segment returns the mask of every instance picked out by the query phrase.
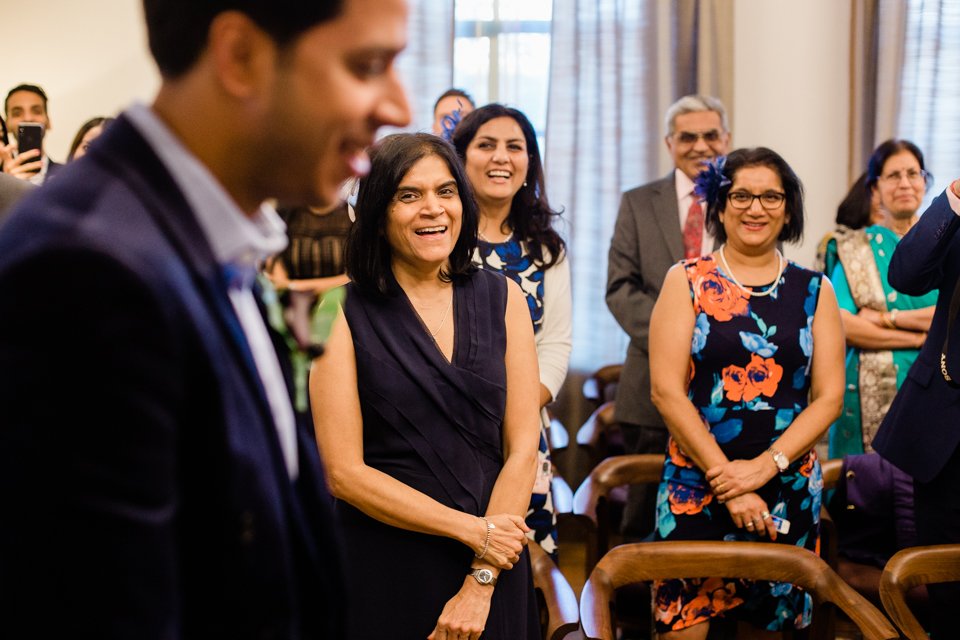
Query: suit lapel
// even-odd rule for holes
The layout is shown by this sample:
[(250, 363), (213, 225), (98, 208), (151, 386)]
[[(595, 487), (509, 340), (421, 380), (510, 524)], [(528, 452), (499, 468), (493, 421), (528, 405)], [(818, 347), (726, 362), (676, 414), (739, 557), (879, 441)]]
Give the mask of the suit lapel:
[(684, 250), (682, 236), (682, 231), (679, 221), (679, 210), (677, 200), (674, 173), (673, 172), (658, 182), (652, 203), (654, 214), (673, 262), (678, 262), (684, 258)]
[(220, 326), (224, 335), (229, 337), (229, 345), (242, 367), (245, 380), (254, 392), (260, 409), (269, 424), (273, 425), (272, 414), (244, 332), (229, 297), (225, 279), (201, 228), (181, 191), (154, 152), (125, 117), (121, 117), (109, 127), (111, 155), (97, 154), (100, 160), (110, 165), (112, 169), (134, 188), (154, 222), (162, 229), (182, 260), (194, 275), (195, 284)]

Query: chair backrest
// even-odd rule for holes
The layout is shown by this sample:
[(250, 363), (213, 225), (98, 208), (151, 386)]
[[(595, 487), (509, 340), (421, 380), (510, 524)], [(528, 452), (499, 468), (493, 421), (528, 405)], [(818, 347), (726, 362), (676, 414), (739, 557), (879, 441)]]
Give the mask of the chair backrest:
[(906, 592), (917, 585), (944, 582), (960, 581), (960, 544), (906, 548), (893, 555), (884, 568), (880, 581), (880, 597), (886, 611), (897, 626), (903, 631), (904, 635), (912, 640), (926, 639), (927, 635), (906, 603)]
[(623, 366), (622, 364), (605, 365), (597, 370), (584, 381), (582, 389), (582, 393), (587, 400), (593, 403), (595, 407), (599, 407), (603, 403), (613, 399)]
[(610, 491), (615, 487), (631, 484), (660, 483), (664, 460), (664, 454), (633, 454), (608, 457), (600, 462), (578, 488), (573, 499), (573, 512), (580, 522), (580, 527), (586, 537), (585, 571), (588, 575), (599, 558), (609, 549), (610, 523), (607, 514), (607, 504)]
[(558, 567), (546, 552), (538, 544), (532, 543), (528, 545), (533, 573), (534, 587), (542, 595), (546, 613), (546, 623), (543, 629), (543, 639), (548, 640), (560, 640), (579, 628), (579, 611), (576, 595)]
[(746, 542), (692, 541), (638, 543), (619, 546), (607, 553), (598, 563), (584, 586), (580, 602), (581, 626), (588, 639), (614, 640), (615, 629), (610, 606), (615, 589), (626, 584), (674, 578), (704, 577), (705, 568), (711, 575), (727, 577), (786, 582), (797, 585), (811, 593), (818, 602), (829, 602), (841, 609), (858, 627), (866, 640), (888, 640), (899, 638), (899, 634), (881, 612), (847, 585), (819, 557), (805, 549), (785, 544)]

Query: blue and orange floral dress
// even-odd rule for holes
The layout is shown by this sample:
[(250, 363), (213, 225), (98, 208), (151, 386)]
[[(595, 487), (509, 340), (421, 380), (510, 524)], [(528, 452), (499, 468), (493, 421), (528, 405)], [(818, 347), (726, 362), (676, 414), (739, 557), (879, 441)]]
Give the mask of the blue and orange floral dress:
[[(812, 325), (823, 275), (788, 262), (776, 289), (770, 296), (753, 296), (733, 282), (710, 255), (683, 262), (697, 319), (691, 347), (689, 396), (705, 425), (729, 459), (750, 459), (767, 450), (807, 405), (813, 348)], [(808, 626), (813, 603), (809, 595), (789, 584), (713, 577), (666, 580), (656, 585), (655, 613), (658, 632), (684, 629), (719, 615), (729, 615), (771, 632)], [(670, 437), (658, 498), (656, 538), (662, 540), (767, 541), (746, 530), (735, 527), (726, 507), (717, 502), (703, 473)], [(771, 513), (790, 521), (789, 534), (778, 534), (776, 542), (819, 551), (819, 516), (823, 483), (820, 466), (812, 449), (756, 492), (765, 500)], [(755, 287), (759, 293), (770, 287)]]

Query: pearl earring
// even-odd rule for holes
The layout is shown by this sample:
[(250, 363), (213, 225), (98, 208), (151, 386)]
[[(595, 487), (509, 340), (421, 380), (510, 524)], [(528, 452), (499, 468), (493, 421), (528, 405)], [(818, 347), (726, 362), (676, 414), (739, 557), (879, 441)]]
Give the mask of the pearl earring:
[(525, 180), (523, 183), (523, 187), (527, 187), (528, 185), (528, 184)]

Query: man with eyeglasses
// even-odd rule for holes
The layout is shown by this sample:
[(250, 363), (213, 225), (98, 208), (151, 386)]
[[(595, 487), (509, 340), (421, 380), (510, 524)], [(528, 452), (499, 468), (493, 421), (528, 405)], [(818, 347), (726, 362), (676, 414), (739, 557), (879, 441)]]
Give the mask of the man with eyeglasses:
[[(667, 439), (666, 425), (651, 401), (648, 342), (650, 316), (668, 269), (681, 259), (699, 256), (714, 250), (714, 239), (704, 227), (705, 206), (693, 192), (695, 178), (706, 162), (727, 153), (730, 137), (725, 107), (717, 98), (688, 94), (667, 109), (665, 142), (676, 166), (667, 176), (623, 194), (609, 253), (606, 301), (611, 312), (631, 338), (616, 397), (615, 419), (621, 424), (627, 453), (664, 453)], [(643, 538), (653, 530), (657, 487), (632, 486), (623, 518), (623, 533), (630, 538)]]

